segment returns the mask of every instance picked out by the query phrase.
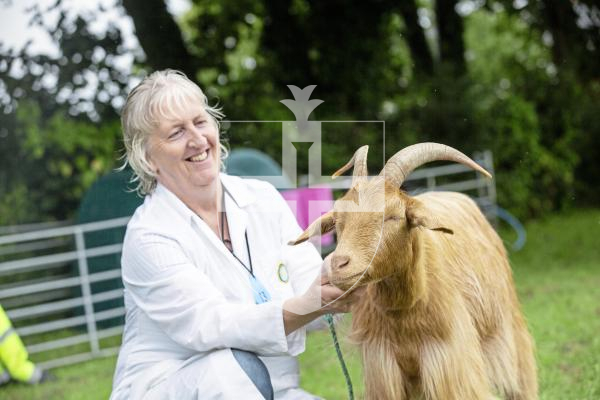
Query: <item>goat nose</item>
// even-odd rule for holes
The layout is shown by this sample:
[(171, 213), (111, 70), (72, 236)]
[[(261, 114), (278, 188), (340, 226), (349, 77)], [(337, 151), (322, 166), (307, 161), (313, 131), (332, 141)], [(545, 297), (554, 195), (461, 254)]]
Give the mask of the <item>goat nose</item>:
[(335, 255), (332, 257), (331, 264), (332, 270), (336, 271), (344, 268), (348, 265), (350, 260), (349, 256), (343, 255)]

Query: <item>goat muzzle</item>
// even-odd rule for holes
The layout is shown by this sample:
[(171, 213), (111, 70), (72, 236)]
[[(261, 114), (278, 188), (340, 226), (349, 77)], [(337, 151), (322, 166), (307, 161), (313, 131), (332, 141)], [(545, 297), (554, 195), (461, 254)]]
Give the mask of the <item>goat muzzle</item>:
[(350, 257), (345, 255), (339, 255), (335, 254), (332, 256), (331, 263), (331, 272), (333, 273), (337, 273), (342, 270), (348, 266), (350, 261)]

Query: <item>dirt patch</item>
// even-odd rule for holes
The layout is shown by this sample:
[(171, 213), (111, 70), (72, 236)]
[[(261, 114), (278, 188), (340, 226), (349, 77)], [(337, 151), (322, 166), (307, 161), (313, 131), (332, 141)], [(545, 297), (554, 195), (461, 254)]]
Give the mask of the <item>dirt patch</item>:
[(581, 368), (578, 367), (570, 364), (565, 363), (561, 363), (560, 365), (559, 363), (559, 369), (566, 375), (567, 375), (575, 380), (576, 380), (580, 377), (582, 373)]
[(578, 340), (576, 341), (571, 341), (567, 342), (562, 346), (561, 347), (561, 352), (568, 355), (583, 351), (587, 348), (589, 347), (589, 340)]
[(520, 299), (524, 299), (531, 300), (535, 295), (535, 291), (532, 289), (526, 289), (524, 290), (518, 290), (518, 296)]

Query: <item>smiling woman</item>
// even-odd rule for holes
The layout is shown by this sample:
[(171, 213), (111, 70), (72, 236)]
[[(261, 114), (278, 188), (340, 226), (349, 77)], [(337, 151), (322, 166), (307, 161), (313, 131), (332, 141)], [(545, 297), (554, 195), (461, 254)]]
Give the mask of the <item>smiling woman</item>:
[[(121, 117), (125, 144), (127, 152), (127, 161), (136, 173), (135, 181), (138, 182), (138, 190), (142, 195), (151, 193), (156, 186), (157, 180), (157, 165), (151, 165), (148, 155), (152, 153), (156, 146), (173, 142), (185, 136), (187, 140), (178, 140), (179, 146), (197, 146), (197, 141), (211, 137), (210, 144), (215, 146), (213, 156), (217, 158), (216, 166), (223, 165), (217, 160), (227, 158), (227, 149), (219, 143), (219, 121), (223, 115), (219, 109), (208, 105), (207, 99), (202, 90), (179, 71), (166, 70), (153, 73), (132, 91), (129, 95)], [(160, 154), (154, 156), (160, 159)]]
[(216, 124), (199, 103), (194, 102), (187, 107), (177, 111), (177, 115), (168, 119), (164, 118), (149, 138), (148, 149), (148, 161), (158, 181), (181, 198), (189, 198), (191, 194), (185, 193), (190, 190), (195, 190), (212, 185), (218, 177), (219, 169), (219, 137)]
[[(264, 182), (229, 176), (220, 172), (221, 160), (227, 154), (219, 140), (220, 111), (209, 106), (202, 90), (180, 72), (167, 70), (153, 73), (132, 90), (123, 109), (122, 121), (127, 160), (135, 172), (139, 191), (145, 195), (144, 203), (136, 211), (128, 225), (123, 245), (121, 265), (125, 294), (126, 321), (111, 399), (196, 399), (201, 392), (203, 399), (315, 399), (300, 388), (297, 355), (304, 350), (304, 326), (327, 312), (347, 312), (351, 302), (359, 296), (347, 295), (321, 277), (323, 260), (311, 243), (293, 248), (286, 244), (302, 232), (290, 209), (274, 187)], [(221, 378), (225, 371), (227, 382)]]

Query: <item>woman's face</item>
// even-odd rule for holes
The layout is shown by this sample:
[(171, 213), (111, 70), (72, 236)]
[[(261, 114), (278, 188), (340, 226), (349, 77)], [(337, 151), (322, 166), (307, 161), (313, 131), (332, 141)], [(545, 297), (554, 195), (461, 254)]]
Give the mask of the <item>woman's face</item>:
[(220, 154), (218, 130), (213, 120), (201, 104), (193, 102), (186, 105), (184, 109), (175, 110), (177, 117), (167, 118), (160, 120), (157, 127), (150, 137), (149, 142), (148, 158), (151, 166), (156, 172), (156, 180), (175, 193), (186, 193), (192, 190), (208, 186), (215, 183), (218, 177), (220, 168)]

